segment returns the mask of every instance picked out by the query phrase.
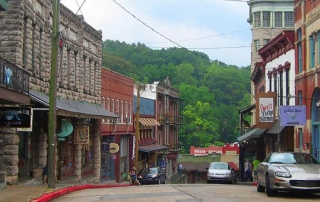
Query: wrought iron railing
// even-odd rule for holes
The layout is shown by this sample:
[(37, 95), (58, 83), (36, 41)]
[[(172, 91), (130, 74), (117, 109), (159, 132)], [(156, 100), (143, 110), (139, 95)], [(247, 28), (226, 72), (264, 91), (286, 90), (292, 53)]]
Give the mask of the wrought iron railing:
[(29, 93), (29, 82), (30, 74), (26, 71), (20, 68), (6, 60), (0, 57), (0, 87), (2, 87), (21, 93), (25, 92)]

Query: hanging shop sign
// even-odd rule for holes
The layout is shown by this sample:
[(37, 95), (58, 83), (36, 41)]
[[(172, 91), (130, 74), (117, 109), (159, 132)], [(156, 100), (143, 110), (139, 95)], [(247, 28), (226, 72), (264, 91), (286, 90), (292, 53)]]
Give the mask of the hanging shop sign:
[(302, 106), (280, 106), (280, 126), (289, 126), (302, 125), (306, 125), (306, 106), (304, 105)]
[(115, 143), (110, 143), (109, 148), (109, 153), (115, 154), (115, 153), (119, 152), (119, 144)]
[(21, 128), (29, 128), (31, 124), (30, 125), (31, 115), (31, 108), (17, 107), (0, 107), (0, 127), (4, 127)]
[(79, 126), (75, 127), (74, 143), (77, 144), (89, 144), (89, 126)]

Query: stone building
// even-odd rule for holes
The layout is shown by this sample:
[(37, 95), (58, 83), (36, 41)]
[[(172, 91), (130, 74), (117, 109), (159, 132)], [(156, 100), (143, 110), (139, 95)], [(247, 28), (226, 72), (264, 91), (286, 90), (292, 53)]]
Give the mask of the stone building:
[[(24, 107), (31, 111), (31, 126), (22, 128), (0, 125), (0, 142), (7, 142), (7, 145), (0, 147), (0, 152), (2, 156), (2, 166), (7, 173), (8, 184), (17, 184), (19, 180), (27, 179), (31, 179), (35, 182), (40, 180), (37, 173), (47, 164), (48, 114), (49, 97), (51, 65), (52, 23), (53, 16), (51, 0), (9, 0), (7, 6), (7, 10), (0, 13), (0, 44), (0, 56), (12, 64), (11, 72), (18, 68), (26, 72), (25, 75), (29, 75), (30, 79), (26, 78), (22, 81), (27, 82), (30, 88), (15, 94), (11, 89), (6, 89), (5, 95), (1, 102), (2, 107)], [(102, 118), (115, 119), (119, 117), (100, 106), (101, 102), (101, 56), (102, 32), (96, 30), (84, 21), (83, 17), (73, 13), (60, 3), (59, 42), (57, 72), (56, 109), (56, 142), (55, 147), (56, 153), (55, 160), (57, 180), (63, 180), (72, 177), (77, 181), (81, 181), (85, 177), (90, 176), (95, 180), (100, 179), (100, 125)], [(14, 96), (27, 97), (31, 100), (18, 100)], [(11, 102), (10, 98), (15, 98), (15, 102)], [(6, 69), (11, 67), (6, 65)]]

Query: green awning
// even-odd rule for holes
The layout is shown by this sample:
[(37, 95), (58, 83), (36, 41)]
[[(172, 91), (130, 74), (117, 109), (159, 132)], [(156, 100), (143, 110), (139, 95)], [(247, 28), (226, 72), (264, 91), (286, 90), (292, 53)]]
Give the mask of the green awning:
[(252, 138), (260, 138), (261, 134), (263, 134), (266, 130), (267, 129), (255, 128), (253, 129), (241, 136), (237, 138), (240, 142), (248, 140)]
[(281, 133), (281, 131), (286, 127), (284, 126), (280, 126), (280, 119), (278, 119), (273, 125), (266, 133), (269, 134), (277, 134)]

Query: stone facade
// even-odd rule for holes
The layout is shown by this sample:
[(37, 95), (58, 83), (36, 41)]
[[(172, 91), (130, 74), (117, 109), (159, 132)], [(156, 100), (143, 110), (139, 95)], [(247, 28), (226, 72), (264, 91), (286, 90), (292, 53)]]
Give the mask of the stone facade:
[[(30, 73), (30, 89), (48, 96), (50, 88), (52, 29), (52, 22), (53, 16), (51, 0), (10, 0), (8, 3), (8, 10), (0, 13), (0, 56)], [(57, 99), (64, 98), (70, 100), (99, 105), (101, 102), (101, 82), (102, 32), (96, 30), (84, 21), (84, 18), (71, 12), (68, 8), (60, 4), (59, 41), (57, 69)], [(26, 165), (23, 169), (31, 170), (35, 167), (41, 168), (45, 166), (47, 162), (48, 134), (45, 120), (47, 120), (47, 111), (34, 111), (34, 115), (40, 117), (34, 120), (32, 132), (17, 132), (17, 130), (12, 128), (0, 128), (0, 139), (4, 142), (10, 142), (11, 144), (0, 148), (0, 153), (3, 158), (3, 164), (8, 176), (7, 180), (9, 184), (17, 184), (22, 164), (19, 154), (19, 147), (29, 141), (32, 147), (26, 156)], [(100, 120), (93, 114), (79, 114), (69, 111), (58, 110), (57, 125), (63, 119), (67, 119), (77, 126), (82, 123), (84, 119), (91, 118), (90, 135), (93, 135), (94, 152), (93, 169), (94, 176), (98, 179), (100, 175), (100, 144)], [(82, 175), (81, 168), (82, 170), (83, 145), (75, 145), (73, 152), (74, 164), (74, 176), (81, 181)], [(37, 99), (31, 103), (33, 107), (45, 108), (42, 102)], [(56, 159), (59, 160), (59, 142), (57, 142)], [(19, 144), (19, 136), (28, 139), (23, 143)], [(57, 177), (59, 174), (59, 166), (56, 172)]]

